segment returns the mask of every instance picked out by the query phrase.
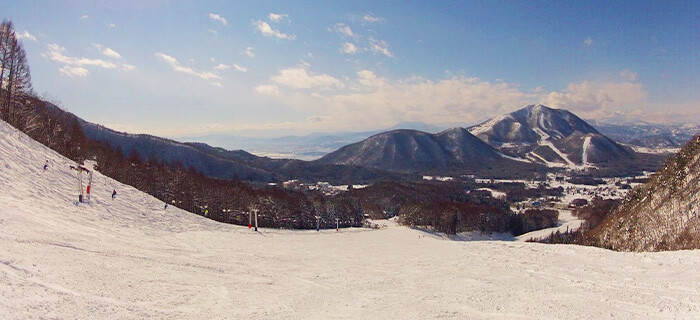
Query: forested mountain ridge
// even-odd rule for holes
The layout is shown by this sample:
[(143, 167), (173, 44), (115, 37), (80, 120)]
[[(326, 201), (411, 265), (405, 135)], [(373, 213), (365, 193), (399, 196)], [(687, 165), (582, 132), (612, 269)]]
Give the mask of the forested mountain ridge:
[(700, 134), (696, 136), (682, 148), (680, 152), (666, 162), (660, 171), (655, 174), (648, 183), (633, 190), (602, 224), (590, 231), (590, 235), (597, 245), (619, 251), (658, 251), (688, 249), (700, 249)]

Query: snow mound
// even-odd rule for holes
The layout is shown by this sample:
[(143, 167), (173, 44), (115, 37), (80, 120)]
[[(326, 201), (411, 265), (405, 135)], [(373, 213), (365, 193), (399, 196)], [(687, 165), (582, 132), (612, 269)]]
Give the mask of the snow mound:
[[(700, 314), (700, 272), (700, 250), (642, 254), (613, 252), (597, 248), (498, 241), (462, 242), (445, 240), (386, 221), (386, 227), (376, 230), (360, 229), (322, 232), (267, 230), (257, 233), (243, 227), (220, 224), (164, 204), (156, 199), (95, 172), (90, 203), (77, 203), (77, 174), (68, 167), (75, 164), (0, 121), (0, 319), (53, 318), (90, 319), (388, 319), (470, 318), (511, 319), (585, 318), (589, 319), (694, 318)], [(111, 191), (117, 189), (117, 199), (111, 199)], [(42, 168), (48, 159), (48, 171)]]

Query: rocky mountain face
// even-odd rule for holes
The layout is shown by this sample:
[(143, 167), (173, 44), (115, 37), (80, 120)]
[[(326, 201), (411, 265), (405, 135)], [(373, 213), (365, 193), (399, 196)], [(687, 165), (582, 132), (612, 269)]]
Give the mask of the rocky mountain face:
[(700, 135), (696, 135), (678, 154), (668, 160), (659, 172), (654, 175), (647, 184), (643, 185), (632, 191), (619, 207), (611, 215), (607, 220), (591, 231), (593, 239), (599, 246), (622, 251), (656, 251), (690, 249), (700, 249)]
[(435, 134), (412, 130), (397, 130), (381, 133), (368, 138), (360, 142), (348, 145), (321, 158), (317, 162), (322, 163), (343, 164), (365, 166), (389, 171), (402, 172), (421, 172), (437, 168), (464, 167), (476, 167), (485, 163), (492, 163), (503, 158), (494, 149), (462, 128), (454, 128)]
[(592, 126), (569, 111), (558, 109), (554, 109), (541, 105), (530, 105), (511, 113), (495, 117), (483, 123), (467, 129), (473, 134), (492, 146), (505, 155), (553, 167), (585, 167), (634, 159), (634, 151), (623, 147), (600, 133)]

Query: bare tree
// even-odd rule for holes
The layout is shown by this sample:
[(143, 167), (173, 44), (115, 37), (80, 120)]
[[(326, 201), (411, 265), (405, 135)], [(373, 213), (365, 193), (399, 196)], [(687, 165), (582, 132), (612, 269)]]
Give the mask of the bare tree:
[(2, 117), (12, 123), (16, 123), (15, 103), (32, 94), (31, 75), (25, 52), (21, 43), (17, 38), (11, 21), (4, 20), (0, 26), (0, 92), (2, 111)]

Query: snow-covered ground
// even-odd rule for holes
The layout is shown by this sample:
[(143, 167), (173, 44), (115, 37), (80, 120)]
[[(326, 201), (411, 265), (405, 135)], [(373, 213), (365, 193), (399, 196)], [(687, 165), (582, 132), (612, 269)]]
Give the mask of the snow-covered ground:
[(638, 146), (627, 144), (622, 144), (624, 145), (631, 148), (636, 152), (639, 153), (660, 154), (674, 154), (679, 152), (681, 148), (680, 147), (672, 148), (650, 148)]
[(526, 233), (516, 237), (516, 241), (527, 241), (533, 239), (540, 239), (548, 237), (551, 233), (559, 231), (559, 232), (563, 233), (567, 231), (574, 231), (581, 227), (583, 221), (572, 215), (572, 211), (567, 209), (561, 209), (557, 211), (559, 212), (558, 226), (534, 231)]
[[(244, 227), (219, 224), (173, 207), (163, 208), (163, 202), (96, 173), (90, 203), (77, 203), (76, 173), (68, 168), (73, 163), (0, 122), (0, 319), (388, 319), (417, 319), (436, 318), (459, 319), (607, 319), (700, 318), (700, 252), (622, 253), (587, 247), (492, 241), (469, 242), (453, 241), (386, 222), (387, 227), (378, 230), (360, 229), (321, 232), (268, 230), (256, 233)], [(45, 173), (42, 166), (48, 158), (50, 167)], [(113, 188), (119, 193), (113, 201), (110, 196)]]

